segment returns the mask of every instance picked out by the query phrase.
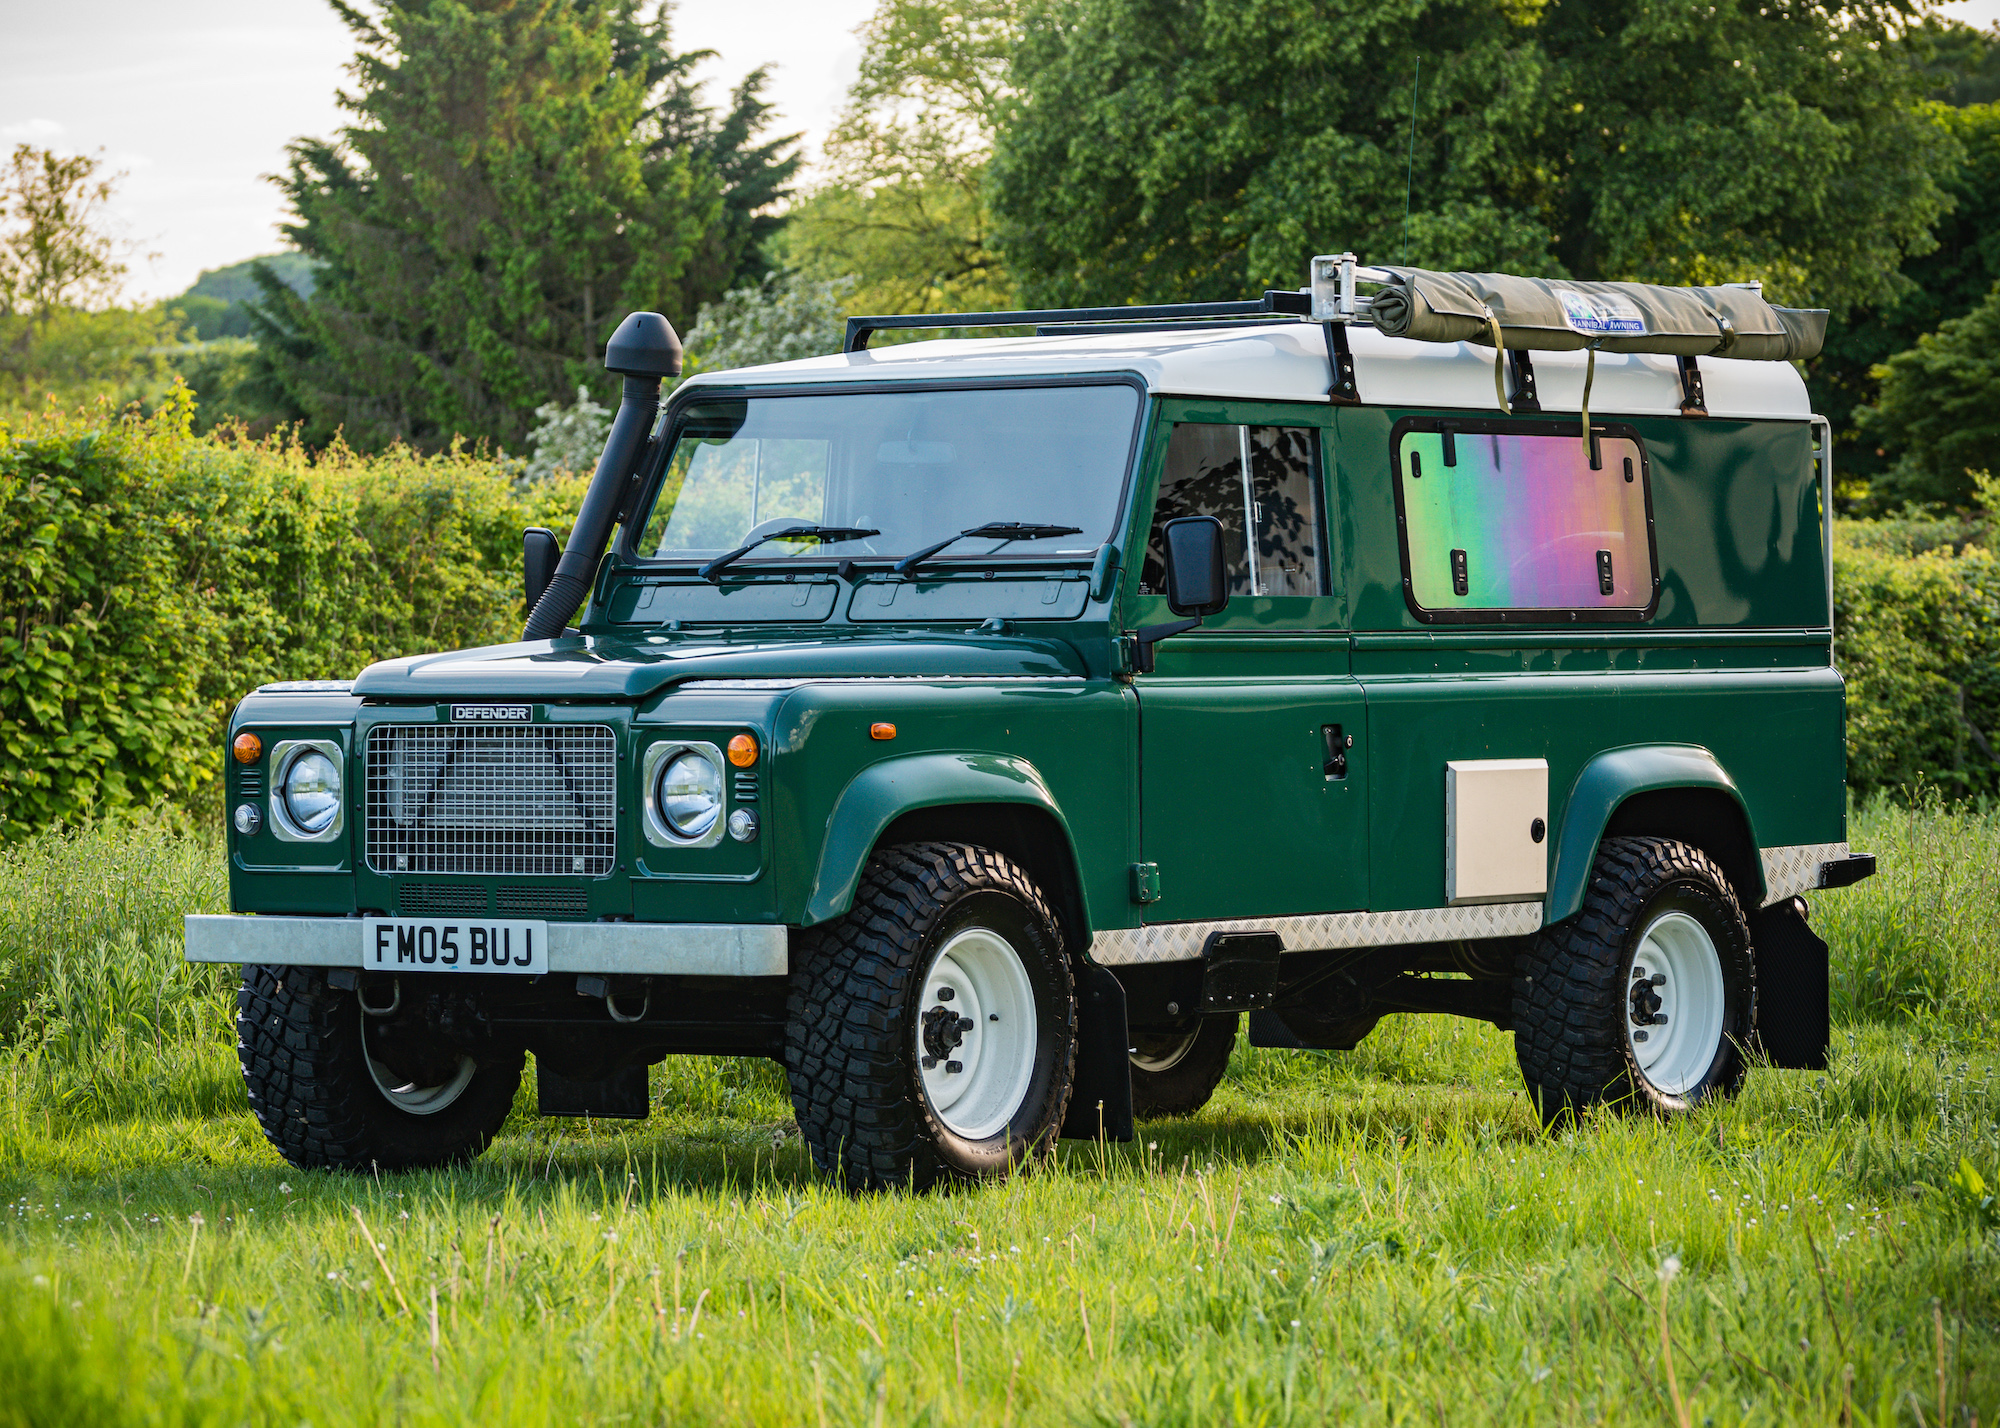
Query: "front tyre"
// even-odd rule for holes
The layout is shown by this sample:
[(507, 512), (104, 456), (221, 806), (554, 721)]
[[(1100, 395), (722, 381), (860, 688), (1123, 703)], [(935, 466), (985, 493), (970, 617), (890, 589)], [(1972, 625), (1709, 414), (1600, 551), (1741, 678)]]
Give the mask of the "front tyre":
[(1234, 1013), (1200, 1018), (1191, 1029), (1170, 1033), (1133, 1033), (1130, 1060), (1134, 1117), (1146, 1119), (1172, 1115), (1193, 1115), (1206, 1105), (1225, 1074), (1236, 1039), (1239, 1016)]
[(788, 1004), (786, 1065), (797, 1119), (817, 1165), (852, 1189), (928, 1188), (942, 1181), (998, 1178), (1050, 1151), (1067, 1110), (1075, 1056), (1075, 999), (1071, 972), (1054, 916), (1036, 885), (1010, 859), (966, 844), (932, 842), (882, 849), (869, 863), (847, 916), (810, 931), (799, 948)]
[(520, 1050), (497, 1051), (477, 1061), (442, 1047), (403, 1044), (391, 1049), (369, 1043), (366, 1015), (356, 994), (328, 986), (323, 970), (304, 967), (248, 965), (244, 969), (237, 1010), (238, 1053), (251, 1106), (266, 1137), (290, 1165), (303, 1169), (398, 1170), (438, 1167), (468, 1161), (482, 1152), (504, 1123), (519, 1084), (523, 1060)]
[(1544, 1124), (1554, 1125), (1597, 1103), (1674, 1114), (1740, 1088), (1755, 1015), (1755, 982), (1748, 930), (1739, 904), (1719, 867), (1702, 851), (1680, 841), (1623, 836), (1603, 841), (1580, 913), (1536, 936), (1517, 962), (1513, 1001), (1517, 1059)]

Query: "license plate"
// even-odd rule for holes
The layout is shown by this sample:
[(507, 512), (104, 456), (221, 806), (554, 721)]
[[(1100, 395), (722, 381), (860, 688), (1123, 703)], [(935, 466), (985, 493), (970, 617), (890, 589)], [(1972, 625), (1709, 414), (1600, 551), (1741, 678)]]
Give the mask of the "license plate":
[(542, 921), (497, 921), (478, 919), (431, 919), (371, 918), (363, 920), (362, 966), (367, 970), (394, 971), (502, 973), (540, 975), (548, 973), (547, 924)]

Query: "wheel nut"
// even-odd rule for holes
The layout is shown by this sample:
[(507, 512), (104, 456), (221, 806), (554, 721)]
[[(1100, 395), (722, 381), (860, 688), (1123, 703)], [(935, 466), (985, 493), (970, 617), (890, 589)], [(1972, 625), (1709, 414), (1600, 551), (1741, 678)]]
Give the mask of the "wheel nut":
[(955, 990), (948, 986), (939, 988), (937, 995), (940, 1002), (948, 1002), (954, 999), (955, 995)]
[(1650, 979), (1652, 984), (1656, 986), (1664, 985), (1667, 980), (1665, 973), (1655, 973)]
[(1648, 1040), (1648, 1033), (1643, 1030), (1637, 1030), (1632, 1033), (1632, 1039), (1636, 1042), (1644, 1042)]
[(963, 1069), (962, 1063), (956, 1060), (946, 1061), (945, 1070), (949, 1073), (961, 1073)]
[(921, 1059), (921, 1065), (923, 1069), (928, 1070), (934, 1069), (936, 1065), (936, 1058), (931, 1056), (926, 1056)]
[(962, 1017), (959, 1022), (960, 1031), (969, 1031), (975, 1028), (976, 1023), (971, 1017)]

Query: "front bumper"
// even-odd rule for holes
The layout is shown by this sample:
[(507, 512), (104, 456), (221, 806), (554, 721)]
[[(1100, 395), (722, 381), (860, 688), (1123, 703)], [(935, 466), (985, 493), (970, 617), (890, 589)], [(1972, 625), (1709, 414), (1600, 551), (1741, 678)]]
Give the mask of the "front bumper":
[[(749, 925), (551, 922), (547, 924), (550, 973), (756, 977), (785, 975), (788, 971), (787, 928), (781, 925)], [(363, 921), (351, 918), (231, 914), (186, 916), (186, 961), (193, 962), (338, 967), (363, 966)]]

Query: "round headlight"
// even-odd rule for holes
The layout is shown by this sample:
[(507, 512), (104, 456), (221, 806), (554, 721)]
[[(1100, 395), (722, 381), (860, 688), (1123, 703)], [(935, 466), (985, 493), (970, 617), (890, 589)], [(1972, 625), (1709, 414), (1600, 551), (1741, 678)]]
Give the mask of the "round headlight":
[(656, 801), (662, 816), (677, 835), (689, 839), (700, 838), (712, 828), (722, 808), (722, 776), (716, 764), (703, 754), (687, 750), (667, 763), (660, 775), (656, 789)]
[(333, 824), (340, 807), (340, 775), (336, 764), (324, 754), (314, 750), (308, 750), (291, 759), (285, 772), (282, 793), (285, 812), (299, 833), (310, 835), (324, 832)]

